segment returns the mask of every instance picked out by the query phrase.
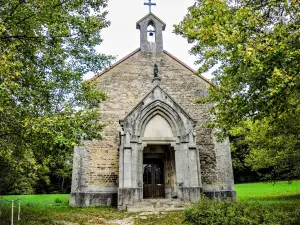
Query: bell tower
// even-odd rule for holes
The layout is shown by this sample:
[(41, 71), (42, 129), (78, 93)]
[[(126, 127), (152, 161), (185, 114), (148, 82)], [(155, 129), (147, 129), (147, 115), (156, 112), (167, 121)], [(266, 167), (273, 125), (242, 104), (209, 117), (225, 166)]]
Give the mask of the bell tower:
[(164, 31), (166, 26), (166, 24), (151, 12), (148, 14), (136, 23), (136, 28), (140, 30), (140, 43), (141, 51), (146, 52), (162, 52), (163, 50), (163, 38), (162, 31)]

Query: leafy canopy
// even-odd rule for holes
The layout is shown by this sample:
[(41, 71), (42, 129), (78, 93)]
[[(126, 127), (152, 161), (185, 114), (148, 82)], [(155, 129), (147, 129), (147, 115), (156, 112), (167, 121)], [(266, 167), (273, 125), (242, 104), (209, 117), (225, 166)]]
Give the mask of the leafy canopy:
[(213, 85), (208, 99), (197, 99), (196, 102), (214, 102), (213, 112), (217, 115), (214, 125), (220, 128), (223, 135), (227, 135), (230, 129), (237, 126), (242, 126), (243, 121), (249, 120), (253, 122), (252, 134), (246, 133), (247, 138), (251, 139), (250, 157), (248, 161), (255, 168), (272, 166), (278, 171), (294, 170), (300, 175), (299, 164), (300, 157), (298, 153), (300, 144), (299, 132), (300, 128), (300, 66), (300, 2), (295, 0), (234, 0), (197, 0), (195, 4), (189, 8), (188, 13), (180, 24), (175, 25), (175, 32), (187, 38), (189, 42), (194, 44), (190, 52), (198, 56), (197, 63), (201, 64), (199, 72), (206, 71), (219, 63), (219, 67), (214, 73)]
[[(106, 98), (105, 93), (99, 93), (94, 86), (82, 81), (83, 74), (89, 71), (98, 71), (107, 65), (111, 58), (95, 51), (95, 47), (101, 43), (100, 31), (110, 24), (105, 18), (108, 13), (104, 10), (107, 0), (8, 0), (0, 2), (0, 169), (0, 177), (11, 175), (15, 177), (16, 183), (19, 177), (29, 181), (29, 190), (38, 173), (34, 171), (44, 170), (50, 155), (55, 156), (70, 154), (73, 146), (81, 144), (81, 139), (100, 138), (100, 132), (103, 125), (99, 121), (98, 112), (95, 108), (101, 100)], [(13, 187), (15, 182), (11, 181), (8, 186)]]

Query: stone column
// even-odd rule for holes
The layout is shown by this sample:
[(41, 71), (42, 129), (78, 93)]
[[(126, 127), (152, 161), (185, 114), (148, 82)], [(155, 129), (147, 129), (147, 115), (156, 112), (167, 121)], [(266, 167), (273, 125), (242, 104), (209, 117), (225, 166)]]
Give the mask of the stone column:
[(198, 187), (199, 185), (197, 162), (196, 148), (189, 148), (188, 151), (188, 163), (189, 171), (188, 175), (189, 179), (189, 186), (192, 187)]
[(123, 161), (120, 161), (120, 166), (121, 168), (123, 163), (122, 171), (119, 172), (123, 174), (123, 185), (119, 186), (118, 193), (118, 210), (126, 210), (127, 206), (132, 205), (141, 199), (142, 188), (138, 186), (139, 174), (139, 150), (138, 143), (135, 137), (133, 137), (127, 132), (124, 139), (125, 143), (123, 149)]
[(73, 161), (72, 182), (70, 200), (70, 205), (73, 206), (85, 206), (86, 197), (85, 195), (87, 184), (86, 185), (87, 178), (87, 174), (89, 166), (88, 161), (89, 163), (88, 156), (86, 146), (77, 146), (75, 147), (74, 148)]
[(202, 185), (201, 170), (200, 157), (200, 153), (198, 148), (196, 148), (197, 165), (198, 177), (199, 186), (201, 187), (201, 192), (202, 190)]
[(124, 186), (124, 173), (123, 175), (124, 171), (124, 139), (125, 137), (124, 132), (121, 132), (120, 136), (120, 140), (121, 144), (120, 142), (119, 153), (119, 188), (125, 187)]
[(130, 147), (126, 147), (125, 145), (124, 150), (124, 167), (123, 171), (124, 181), (124, 188), (128, 188), (132, 187), (132, 167), (131, 162), (132, 152), (132, 148)]
[(202, 190), (199, 181), (198, 161), (197, 152), (196, 146), (189, 146), (189, 150), (188, 148), (189, 154), (188, 158), (189, 160), (189, 175), (190, 179), (189, 190), (189, 201), (196, 202), (200, 200)]
[(181, 149), (181, 144), (176, 144), (174, 147), (175, 155), (176, 177), (177, 181), (176, 182), (177, 186), (178, 198), (181, 199), (182, 199), (182, 191), (181, 187), (183, 187), (184, 183), (184, 171), (183, 162), (182, 160), (184, 157), (182, 153), (183, 153)]
[(137, 137), (132, 137), (131, 142), (132, 151), (131, 160), (131, 187), (136, 188), (138, 187), (138, 181), (139, 177), (138, 170), (139, 161), (138, 160), (139, 156), (138, 149)]
[(198, 170), (199, 166), (199, 161), (198, 163), (199, 158), (197, 155), (197, 150), (196, 145), (191, 142), (187, 142), (185, 141), (181, 143), (181, 150), (180, 148), (181, 153), (179, 159), (176, 158), (176, 165), (179, 161), (181, 165), (183, 165), (181, 170), (184, 176), (183, 183), (181, 186), (179, 184), (179, 193), (182, 193), (181, 194), (180, 198), (185, 201), (190, 201), (195, 202), (201, 199), (201, 192), (202, 190), (200, 184), (200, 179), (199, 177), (200, 175)]
[[(139, 188), (143, 188), (143, 152), (144, 146), (141, 144), (139, 144), (138, 151), (138, 186)], [(143, 193), (141, 196), (141, 200), (143, 197)]]

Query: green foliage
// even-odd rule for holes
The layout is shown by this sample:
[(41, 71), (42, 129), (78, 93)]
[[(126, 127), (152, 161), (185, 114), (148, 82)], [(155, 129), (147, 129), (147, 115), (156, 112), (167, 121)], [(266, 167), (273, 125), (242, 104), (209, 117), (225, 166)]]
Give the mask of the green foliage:
[[(65, 221), (63, 223), (96, 224), (114, 224), (114, 221), (124, 219), (123, 223), (128, 223), (129, 218), (134, 219), (134, 224), (153, 225), (162, 224), (169, 225), (186, 224), (184, 221), (184, 212), (180, 211), (174, 212), (168, 212), (153, 214), (148, 214), (140, 215), (122, 211), (121, 212), (116, 209), (108, 207), (97, 207), (75, 208), (67, 206), (70, 195), (66, 194), (49, 194), (47, 195), (32, 195), (10, 196), (4, 196), (5, 199), (10, 200), (21, 198), (21, 224), (55, 224), (59, 221)], [(239, 202), (238, 206), (245, 207), (240, 210), (232, 203), (223, 204), (230, 210), (238, 210), (238, 212), (242, 212), (247, 209), (251, 209), (251, 215), (257, 212), (259, 218), (261, 215), (260, 208), (267, 212), (271, 212), (272, 215), (268, 215), (269, 219), (279, 215), (277, 222), (272, 224), (298, 224), (294, 220), (299, 219), (300, 187), (300, 180), (291, 183), (285, 182), (268, 183), (261, 183), (241, 184), (235, 185)], [(11, 213), (9, 205), (6, 203), (2, 209), (2, 214), (0, 217), (0, 221), (4, 221), (4, 224), (9, 224), (9, 221)], [(208, 200), (204, 200), (208, 207), (212, 208), (215, 203), (210, 204)], [(63, 201), (58, 205), (54, 202), (57, 198)], [(215, 206), (217, 209), (221, 206)], [(209, 219), (205, 217), (204, 220)]]
[(185, 221), (189, 224), (205, 225), (209, 224), (220, 225), (239, 225), (262, 224), (298, 224), (299, 218), (299, 213), (287, 213), (283, 212), (274, 214), (272, 210), (260, 204), (256, 203), (249, 204), (245, 203), (240, 203), (225, 201), (213, 200), (209, 200), (204, 198), (197, 203), (192, 205), (185, 210)]
[(181, 23), (175, 26), (175, 32), (187, 38), (189, 42), (194, 44), (190, 52), (199, 57), (197, 63), (201, 64), (199, 72), (205, 71), (217, 64), (221, 66), (214, 72), (213, 87), (212, 85), (208, 99), (197, 99), (196, 102), (214, 102), (212, 112), (217, 115), (212, 124), (220, 129), (222, 137), (226, 136), (233, 127), (243, 127), (243, 123), (248, 120), (252, 122), (250, 134), (244, 132), (245, 140), (249, 146), (249, 152), (248, 165), (255, 169), (274, 167), (274, 173), (286, 175), (292, 177), (300, 175), (299, 164), (300, 157), (299, 153), (300, 139), (299, 135), (300, 125), (300, 66), (300, 28), (300, 2), (293, 0), (272, 1), (224, 0), (197, 0)]
[(56, 205), (57, 204), (63, 203), (61, 202), (63, 201), (58, 198), (56, 198), (55, 201)]
[(100, 132), (103, 126), (100, 122), (97, 109), (98, 103), (106, 98), (106, 94), (98, 92), (96, 86), (82, 81), (83, 74), (89, 71), (98, 71), (105, 67), (112, 58), (95, 52), (95, 46), (101, 44), (100, 30), (110, 25), (105, 19), (107, 13), (104, 9), (106, 5), (106, 0), (93, 0), (89, 1), (77, 0), (68, 1), (56, 0), (33, 1), (13, 0), (0, 2), (0, 126), (0, 190), (12, 193), (30, 193), (34, 191), (32, 187), (36, 180), (42, 176), (46, 180), (49, 161), (51, 157), (63, 158), (71, 153), (74, 146), (82, 144), (83, 139), (101, 138)]
[(230, 131), (230, 136), (232, 141), (233, 165), (235, 168), (235, 173), (244, 172), (249, 168), (251, 168), (258, 173), (256, 177), (261, 179), (274, 180), (291, 180), (299, 177), (300, 171), (300, 165), (298, 161), (300, 158), (300, 154), (297, 150), (297, 141), (293, 135), (280, 134), (281, 127), (278, 127), (276, 123), (270, 122), (269, 118), (264, 118), (253, 122), (249, 119), (240, 122), (239, 125), (232, 127)]
[[(261, 177), (256, 171), (252, 171), (251, 166), (248, 166), (245, 162), (246, 158), (249, 154), (249, 146), (247, 142), (245, 141), (245, 137), (248, 132), (248, 128), (245, 124), (245, 126), (241, 126), (233, 127), (230, 131), (229, 139), (230, 141), (231, 151), (232, 163), (234, 174), (234, 179), (235, 183), (244, 183), (258, 181), (262, 178)], [(247, 120), (249, 121), (244, 121), (244, 123), (248, 123), (252, 121)]]

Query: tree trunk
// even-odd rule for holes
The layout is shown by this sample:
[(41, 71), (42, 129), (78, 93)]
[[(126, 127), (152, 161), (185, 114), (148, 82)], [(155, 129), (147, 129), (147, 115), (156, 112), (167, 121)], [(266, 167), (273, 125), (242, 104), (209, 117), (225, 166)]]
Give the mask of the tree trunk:
[(63, 193), (64, 189), (64, 179), (66, 178), (63, 177), (62, 181), (61, 190), (62, 195), (64, 192)]

